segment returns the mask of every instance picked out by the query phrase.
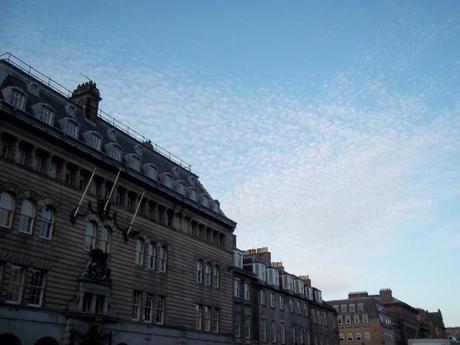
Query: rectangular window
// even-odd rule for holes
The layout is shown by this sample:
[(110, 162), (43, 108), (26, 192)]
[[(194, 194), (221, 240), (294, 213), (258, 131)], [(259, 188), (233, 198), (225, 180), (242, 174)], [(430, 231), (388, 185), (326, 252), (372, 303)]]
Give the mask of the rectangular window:
[(9, 265), (9, 278), (6, 287), (6, 296), (5, 301), (9, 303), (14, 303), (19, 304), (21, 301), (23, 291), (24, 279), (24, 268), (20, 266), (13, 265)]
[(95, 307), (95, 312), (96, 314), (100, 314), (104, 313), (105, 297), (106, 296), (98, 295), (96, 296)]
[(245, 310), (244, 317), (244, 334), (246, 339), (250, 339), (251, 337), (251, 314), (250, 310)]
[(198, 304), (196, 304), (195, 321), (195, 329), (197, 330), (201, 330), (202, 328), (202, 306)]
[(364, 332), (364, 340), (366, 341), (370, 341), (371, 339), (371, 337), (370, 332)]
[(141, 298), (142, 292), (140, 291), (135, 290), (133, 291), (132, 308), (132, 313), (131, 318), (134, 320), (139, 320), (140, 308)]
[(270, 295), (270, 306), (271, 308), (275, 308), (275, 297), (274, 293), (271, 292)]
[(294, 304), (292, 299), (290, 297), (289, 302), (290, 312), (293, 313), (294, 311)]
[(264, 342), (268, 341), (267, 340), (267, 320), (265, 319), (261, 319), (261, 340)]
[(344, 341), (345, 339), (344, 334), (342, 333), (340, 333), (339, 336), (340, 341)]
[(360, 322), (359, 314), (355, 314), (354, 317), (354, 322), (357, 326)]
[(157, 325), (163, 325), (164, 323), (165, 305), (165, 297), (161, 296), (158, 296), (157, 303), (156, 316), (155, 321)]
[(272, 343), (276, 343), (277, 342), (277, 338), (276, 321), (274, 320), (272, 320), (271, 325), (271, 337)]
[(82, 303), (82, 312), (92, 313), (93, 294), (89, 293), (84, 293)]
[(244, 299), (248, 301), (250, 300), (250, 295), (249, 284), (248, 282), (244, 282)]
[(308, 316), (308, 307), (306, 303), (302, 304), (304, 305), (304, 310), (305, 316)]
[(361, 333), (356, 333), (355, 337), (357, 341), (361, 341), (362, 337), (361, 338)]
[(237, 312), (234, 315), (234, 333), (237, 338), (241, 337), (241, 314)]
[(347, 336), (347, 341), (353, 341), (353, 334), (352, 333), (348, 333)]
[(346, 313), (347, 309), (347, 306), (345, 305), (341, 305), (341, 311), (342, 313)]
[(340, 315), (338, 316), (337, 317), (337, 323), (339, 326), (342, 325), (343, 321), (342, 323), (342, 316)]
[(362, 320), (363, 324), (368, 324), (368, 315), (366, 314), (362, 314)]
[(298, 301), (296, 301), (296, 309), (298, 314), (301, 314), (300, 302)]
[(203, 309), (203, 323), (204, 331), (209, 332), (211, 331), (211, 317), (210, 312), (211, 314), (211, 308), (207, 306), (204, 306)]
[(239, 279), (234, 279), (234, 297), (240, 297), (240, 285), (241, 283)]
[(41, 306), (42, 302), (44, 287), (44, 275), (43, 271), (37, 270), (32, 270), (31, 275), (30, 290), (29, 301), (29, 305), (37, 306)]
[(351, 319), (350, 315), (346, 315), (345, 321), (346, 325), (350, 325), (351, 323)]
[(151, 322), (152, 320), (152, 316), (153, 302), (154, 296), (151, 294), (147, 294), (144, 296), (143, 311), (143, 321), (147, 322)]
[(358, 303), (357, 306), (357, 311), (359, 312), (363, 312), (363, 303)]
[(261, 305), (265, 305), (266, 304), (265, 297), (265, 292), (264, 290), (260, 290), (259, 293), (259, 300)]
[(282, 295), (280, 295), (279, 298), (279, 306), (280, 310), (284, 310), (284, 299)]
[(56, 161), (52, 160), (49, 162), (48, 171), (48, 176), (52, 178), (56, 178), (57, 177), (58, 165)]
[(214, 333), (218, 333), (219, 332), (220, 322), (220, 309), (218, 308), (214, 308), (213, 314), (212, 317), (212, 330)]
[(304, 336), (305, 330), (302, 328), (300, 332), (300, 344), (304, 345), (302, 344), (304, 344)]
[(354, 314), (355, 310), (355, 304), (351, 304), (347, 307), (349, 308), (349, 312), (353, 312)]
[(283, 322), (281, 322), (280, 325), (280, 329), (281, 333), (280, 338), (281, 336), (281, 344), (286, 344), (286, 324)]

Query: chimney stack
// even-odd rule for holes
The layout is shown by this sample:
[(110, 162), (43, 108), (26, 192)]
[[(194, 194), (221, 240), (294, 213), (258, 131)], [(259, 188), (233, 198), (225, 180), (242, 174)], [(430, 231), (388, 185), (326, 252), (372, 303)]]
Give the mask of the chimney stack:
[(390, 289), (381, 289), (379, 293), (380, 293), (380, 297), (382, 301), (382, 302), (386, 303), (387, 302), (392, 302), (393, 300), (392, 294), (392, 290)]
[(348, 297), (349, 299), (358, 298), (368, 297), (369, 296), (367, 291), (358, 291), (356, 292), (350, 292), (348, 295)]
[(299, 278), (303, 281), (306, 286), (311, 287), (311, 278), (310, 280), (309, 275), (300, 275)]
[(83, 107), (85, 117), (92, 122), (96, 122), (97, 117), (98, 113), (98, 107), (99, 103), (102, 99), (96, 85), (93, 81), (89, 81), (82, 84), (78, 85), (76, 89), (72, 92), (71, 100), (76, 103)]

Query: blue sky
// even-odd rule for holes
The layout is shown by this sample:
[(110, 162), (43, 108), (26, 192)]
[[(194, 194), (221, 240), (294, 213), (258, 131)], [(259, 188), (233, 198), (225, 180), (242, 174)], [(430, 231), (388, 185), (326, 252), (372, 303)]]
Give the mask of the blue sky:
[(446, 326), (460, 326), (460, 95), (460, 1), (192, 1), (138, 2), (128, 1), (7, 1), (0, 2), (0, 51), (9, 51), (70, 88), (85, 80), (80, 71), (97, 82), (103, 98), (101, 107), (192, 164), (192, 168), (229, 217), (238, 222), (237, 235), (240, 249), (268, 245), (275, 260), (282, 260), (289, 272), (309, 275), (328, 299), (345, 298), (349, 291), (366, 290), (374, 294), (381, 288), (391, 288), (395, 296), (414, 306), (432, 310), (442, 309)]

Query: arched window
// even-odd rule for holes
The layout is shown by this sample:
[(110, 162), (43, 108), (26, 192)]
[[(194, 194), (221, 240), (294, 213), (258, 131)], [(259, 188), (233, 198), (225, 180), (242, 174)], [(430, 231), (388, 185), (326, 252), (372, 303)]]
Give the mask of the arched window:
[(218, 266), (216, 264), (213, 268), (213, 284), (214, 288), (219, 288), (220, 284), (220, 271)]
[(85, 250), (89, 251), (93, 249), (94, 247), (96, 236), (97, 231), (97, 227), (96, 223), (92, 222), (88, 222), (85, 229), (85, 233), (84, 246)]
[(136, 240), (135, 262), (136, 265), (143, 266), (144, 256), (144, 244), (142, 240), (138, 239), (139, 240)]
[(93, 148), (99, 151), (100, 151), (101, 147), (102, 140), (102, 136), (98, 133), (94, 131), (88, 131), (83, 134), (83, 137), (86, 143)]
[(34, 203), (30, 200), (27, 199), (22, 202), (21, 212), (18, 229), (21, 232), (29, 234), (32, 233), (33, 225), (34, 225), (35, 213), (35, 207)]
[(25, 110), (25, 105), (26, 97), (24, 93), (18, 89), (14, 88), (10, 88), (8, 93), (7, 102), (18, 109)]
[(110, 233), (109, 228), (108, 228), (104, 226), (99, 230), (97, 234), (98, 240), (98, 248), (102, 250), (105, 253), (109, 253), (110, 235)]
[(155, 243), (149, 243), (148, 252), (148, 268), (154, 270), (156, 266), (156, 250)]
[(167, 250), (166, 246), (162, 246), (160, 247), (159, 260), (159, 272), (166, 272), (167, 264)]
[(203, 264), (201, 260), (197, 260), (196, 265), (196, 280), (198, 283), (202, 283), (203, 279)]
[(108, 156), (117, 161), (120, 161), (121, 163), (122, 157), (122, 149), (118, 144), (114, 143), (109, 143), (105, 145), (105, 148)]
[(61, 120), (61, 126), (64, 133), (72, 137), (73, 138), (78, 139), (79, 133), (79, 124), (74, 120), (70, 118), (65, 118)]
[(39, 236), (42, 238), (47, 239), (51, 239), (54, 225), (54, 210), (50, 205), (49, 207), (48, 205), (42, 208), (40, 219), (41, 226), (40, 227), (40, 232)]
[(45, 104), (39, 104), (37, 108), (36, 107), (36, 112), (38, 119), (50, 125), (53, 125), (54, 117), (55, 112), (54, 111), (51, 107)]
[(14, 214), (15, 208), (15, 198), (13, 194), (6, 192), (2, 192), (0, 198), (0, 226), (11, 228), (13, 221)]
[(204, 284), (207, 286), (211, 286), (211, 267), (209, 263), (208, 262), (205, 266), (204, 277)]

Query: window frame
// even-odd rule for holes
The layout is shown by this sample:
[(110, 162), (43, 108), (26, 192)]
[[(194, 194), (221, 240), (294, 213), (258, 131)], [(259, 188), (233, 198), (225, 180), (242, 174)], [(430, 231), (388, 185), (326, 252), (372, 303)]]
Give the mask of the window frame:
[[(36, 214), (36, 206), (35, 202), (31, 199), (27, 199), (29, 198), (23, 200), (21, 207), (21, 212), (19, 216), (18, 231), (25, 234), (32, 234), (34, 226)], [(25, 213), (24, 209), (27, 202), (30, 206), (30, 214), (25, 214)], [(23, 222), (26, 222), (24, 227)], [(23, 230), (25, 226), (26, 230)]]
[[(4, 191), (0, 193), (0, 227), (7, 228), (12, 228), (12, 227), (14, 220), (16, 205), (16, 197), (13, 193), (6, 191)], [(5, 195), (10, 199), (5, 201), (4, 196)], [(4, 204), (8, 201), (9, 205)]]

